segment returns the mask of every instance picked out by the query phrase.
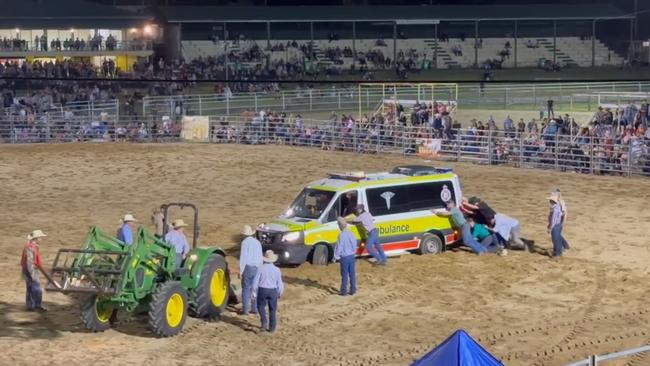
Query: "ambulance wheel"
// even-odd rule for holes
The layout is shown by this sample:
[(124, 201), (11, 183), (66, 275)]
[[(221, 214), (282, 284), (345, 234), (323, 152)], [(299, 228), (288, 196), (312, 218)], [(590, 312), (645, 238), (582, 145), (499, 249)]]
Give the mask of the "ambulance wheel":
[(85, 328), (93, 332), (103, 332), (110, 328), (110, 320), (114, 311), (115, 310), (100, 300), (95, 294), (84, 298), (80, 303), (81, 317), (84, 324)]
[(443, 249), (443, 245), (441, 239), (435, 234), (428, 233), (423, 235), (418, 250), (418, 254), (437, 254), (441, 253)]
[(311, 265), (326, 265), (329, 263), (330, 251), (328, 245), (324, 244), (317, 244), (312, 251), (311, 256)]

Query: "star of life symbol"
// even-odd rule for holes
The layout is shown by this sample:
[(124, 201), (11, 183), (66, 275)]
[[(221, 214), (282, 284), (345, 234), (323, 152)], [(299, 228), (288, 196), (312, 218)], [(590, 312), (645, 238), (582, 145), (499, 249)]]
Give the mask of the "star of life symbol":
[(396, 195), (392, 192), (388, 191), (385, 192), (384, 192), (380, 195), (386, 202), (387, 209), (390, 210), (391, 199)]
[(443, 185), (440, 195), (440, 199), (441, 198), (443, 202), (447, 202), (451, 200), (452, 196), (452, 194), (447, 185)]

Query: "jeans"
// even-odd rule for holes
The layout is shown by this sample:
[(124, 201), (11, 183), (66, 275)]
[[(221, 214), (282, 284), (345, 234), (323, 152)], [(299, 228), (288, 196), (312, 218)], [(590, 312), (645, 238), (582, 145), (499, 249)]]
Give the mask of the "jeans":
[(177, 269), (181, 267), (182, 262), (183, 258), (182, 259), (183, 254), (181, 253), (176, 253), (176, 263), (175, 261), (176, 267)]
[(553, 256), (561, 256), (563, 251), (565, 241), (561, 233), (562, 229), (562, 225), (555, 225), (551, 230), (551, 237), (553, 245)]
[[(569, 249), (570, 247), (568, 243), (564, 237), (562, 235), (562, 239), (563, 249)], [(560, 224), (560, 233), (562, 233), (563, 229), (563, 224)]]
[[(276, 327), (276, 315), (278, 295), (277, 289), (273, 288), (274, 289), (263, 288), (259, 287), (257, 295), (257, 305), (258, 311), (260, 315), (261, 325), (262, 328), (271, 332), (275, 331)], [(269, 313), (269, 320), (267, 321), (266, 307), (268, 307)]]
[(379, 242), (379, 230), (376, 228), (368, 233), (367, 232), (366, 248), (368, 253), (376, 259), (378, 263), (386, 263), (387, 259), (382, 247), (382, 246)]
[(252, 306), (252, 310), (251, 307), (251, 301), (253, 285), (253, 281), (258, 270), (258, 267), (249, 265), (246, 265), (243, 273), (241, 278), (242, 292), (242, 313), (247, 314), (251, 309), (253, 313), (257, 313), (257, 306)]
[(499, 240), (497, 236), (497, 234), (492, 234), (488, 236), (481, 240), (480, 244), (490, 253), (494, 253), (498, 251), (499, 247)]
[(466, 222), (461, 226), (462, 238), (462, 243), (476, 253), (481, 254), (487, 252), (487, 249), (484, 247), (472, 236), (470, 224)]
[(31, 310), (37, 309), (42, 307), (42, 290), (40, 284), (37, 280), (32, 279), (31, 274), (26, 270), (28, 269), (23, 269), (23, 273), (26, 285), (26, 309)]
[(341, 282), (340, 293), (342, 295), (348, 295), (347, 288), (348, 283), (349, 281), (350, 289), (349, 294), (356, 294), (356, 255), (351, 255), (349, 256), (341, 257), (339, 261), (340, 265)]

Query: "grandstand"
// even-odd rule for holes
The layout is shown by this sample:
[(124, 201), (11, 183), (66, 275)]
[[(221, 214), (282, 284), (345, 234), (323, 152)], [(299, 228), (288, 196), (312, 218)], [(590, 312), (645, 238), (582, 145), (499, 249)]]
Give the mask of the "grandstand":
[[(181, 40), (178, 51), (185, 59), (239, 55), (256, 45), (265, 51), (263, 57), (246, 62), (251, 66), (269, 61), (312, 60), (310, 56), (286, 45), (296, 42), (299, 46), (310, 44), (320, 65), (348, 69), (373, 52), (381, 52), (383, 57), (396, 61), (400, 54), (415, 50), (418, 64), (428, 59), (434, 68), (467, 68), (484, 65), (488, 61), (499, 60), (499, 68), (530, 67), (543, 66), (546, 61), (562, 67), (620, 66), (627, 57), (632, 40), (630, 32), (613, 39), (610, 32), (601, 32), (610, 27), (631, 30), (634, 23), (634, 16), (608, 5), (556, 5), (551, 8), (540, 5), (491, 6), (374, 7), (371, 15), (364, 12), (362, 8), (349, 8), (340, 13), (336, 7), (312, 7), (308, 9), (296, 7), (271, 8), (247, 7), (230, 8), (200, 7), (169, 7), (162, 11)], [(351, 50), (340, 57), (328, 57), (328, 49)], [(291, 32), (291, 24), (302, 31)], [(372, 64), (371, 68), (384, 68)]]

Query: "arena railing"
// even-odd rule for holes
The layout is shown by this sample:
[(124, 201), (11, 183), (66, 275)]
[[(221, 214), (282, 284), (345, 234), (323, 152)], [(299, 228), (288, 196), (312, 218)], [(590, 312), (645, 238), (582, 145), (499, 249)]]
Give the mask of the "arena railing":
[(371, 154), (388, 153), (419, 156), (423, 158), (447, 161), (470, 162), (486, 165), (496, 165), (564, 171), (587, 174), (630, 176), (650, 176), (650, 147), (642, 137), (631, 137), (624, 142), (616, 143), (609, 139), (592, 136), (582, 136), (555, 134), (543, 135), (495, 130), (482, 132), (466, 129), (455, 129), (448, 131), (437, 131), (425, 126), (390, 125), (386, 126), (347, 126), (339, 122), (304, 119), (298, 128), (294, 121), (290, 124), (277, 124), (256, 119), (228, 116), (210, 117), (210, 141), (216, 143), (265, 144), (287, 145)]
[(139, 119), (109, 118), (94, 121), (82, 116), (64, 119), (60, 118), (51, 118), (33, 122), (29, 122), (22, 118), (5, 120), (0, 120), (0, 143), (10, 143), (14, 144), (29, 143), (95, 142), (119, 142), (123, 141), (136, 142), (168, 142), (179, 141), (181, 123), (163, 123)]
[(602, 355), (593, 355), (583, 360), (566, 365), (567, 366), (595, 366), (599, 365), (599, 362), (613, 360), (621, 358), (635, 355), (643, 353), (650, 352), (650, 345), (640, 347), (626, 350)]
[[(341, 111), (371, 111), (384, 97), (394, 97), (411, 100), (456, 100), (460, 108), (481, 109), (507, 108), (514, 109), (546, 109), (546, 100), (553, 99), (556, 110), (577, 111), (595, 111), (599, 105), (600, 99), (597, 95), (585, 95), (590, 93), (607, 92), (633, 93), (638, 92), (650, 92), (650, 82), (586, 82), (582, 83), (487, 84), (459, 84), (457, 100), (454, 90), (441, 88), (432, 92), (426, 88), (408, 87), (390, 88), (390, 84), (377, 84), (376, 88), (361, 89), (361, 96), (357, 87), (303, 89), (301, 90), (258, 93), (237, 93), (227, 96), (223, 94), (207, 94), (143, 97), (143, 114), (147, 117), (173, 116), (177, 111), (176, 106), (180, 108), (180, 114), (201, 115), (237, 114), (245, 110), (257, 111), (270, 109), (288, 112)], [(612, 100), (625, 103), (627, 97), (623, 96)]]

